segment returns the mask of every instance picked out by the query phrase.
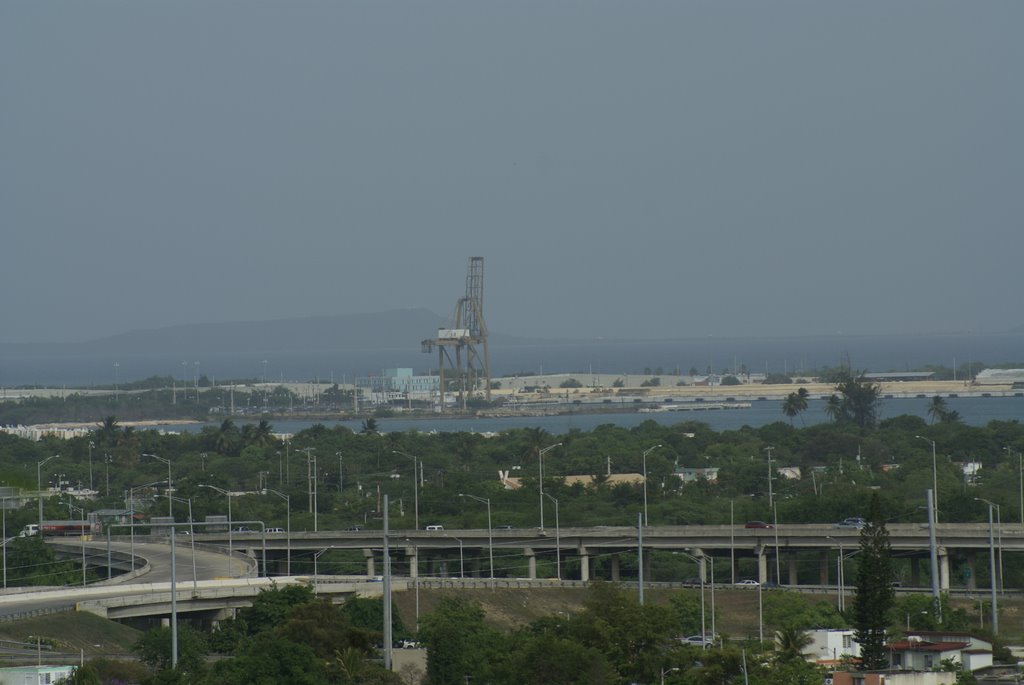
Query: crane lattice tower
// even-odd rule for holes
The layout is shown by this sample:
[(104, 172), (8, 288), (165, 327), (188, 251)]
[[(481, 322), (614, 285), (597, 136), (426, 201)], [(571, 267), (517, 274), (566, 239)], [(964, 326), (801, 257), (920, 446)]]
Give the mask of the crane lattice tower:
[(483, 311), (484, 257), (469, 257), (465, 287), (465, 295), (458, 299), (449, 328), (439, 329), (436, 337), (421, 342), (423, 352), (430, 353), (436, 347), (438, 351), (438, 359), (440, 398), (440, 409), (444, 410), (444, 398), (450, 381), (456, 383), (460, 405), (465, 410), (467, 397), (482, 391), (487, 402), (491, 400), (491, 382), (486, 324)]

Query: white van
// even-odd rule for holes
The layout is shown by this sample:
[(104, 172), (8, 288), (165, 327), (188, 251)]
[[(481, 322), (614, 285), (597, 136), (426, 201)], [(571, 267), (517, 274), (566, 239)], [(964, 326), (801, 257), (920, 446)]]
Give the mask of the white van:
[(425, 529), (427, 531), (443, 531), (444, 529), (445, 528), (441, 525), (436, 524), (432, 525), (427, 525)]

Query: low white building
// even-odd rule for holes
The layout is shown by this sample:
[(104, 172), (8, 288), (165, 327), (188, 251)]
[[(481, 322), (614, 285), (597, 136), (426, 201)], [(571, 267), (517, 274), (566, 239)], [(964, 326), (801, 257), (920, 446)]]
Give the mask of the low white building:
[(0, 668), (0, 685), (54, 685), (69, 679), (73, 674), (76, 667), (69, 665), (53, 666), (49, 665), (9, 667)]
[(694, 468), (690, 467), (678, 467), (675, 472), (677, 476), (683, 484), (696, 482), (702, 480), (712, 483), (718, 483), (719, 467)]
[(961, 665), (964, 670), (974, 671), (991, 666), (993, 662), (991, 642), (970, 633), (956, 632), (917, 631), (908, 633), (907, 638), (889, 644), (893, 667), (918, 670), (931, 670), (939, 667), (942, 661), (948, 660)]
[(979, 385), (1009, 385), (1017, 387), (1017, 384), (1024, 384), (1024, 369), (996, 369), (986, 369), (978, 373), (973, 380), (974, 384)]
[(816, 629), (807, 632), (811, 640), (810, 644), (805, 648), (803, 654), (808, 661), (819, 663), (838, 663), (846, 657), (853, 658), (860, 658), (860, 645), (854, 639), (854, 631), (850, 629)]

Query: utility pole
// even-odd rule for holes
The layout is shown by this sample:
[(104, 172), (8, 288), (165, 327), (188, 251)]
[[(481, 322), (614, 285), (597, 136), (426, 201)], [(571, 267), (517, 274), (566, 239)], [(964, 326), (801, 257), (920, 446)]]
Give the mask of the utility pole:
[(315, 448), (309, 447), (296, 450), (299, 452), (305, 453), (307, 462), (307, 479), (308, 511), (314, 515), (314, 532), (317, 532), (316, 491), (316, 457), (311, 453), (315, 452)]

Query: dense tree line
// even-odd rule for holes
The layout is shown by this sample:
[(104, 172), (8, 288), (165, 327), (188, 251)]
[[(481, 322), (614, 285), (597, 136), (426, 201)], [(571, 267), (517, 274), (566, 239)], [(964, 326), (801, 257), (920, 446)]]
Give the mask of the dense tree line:
[[(870, 493), (878, 492), (881, 517), (890, 522), (924, 522), (925, 492), (933, 483), (932, 440), (936, 446), (936, 472), (941, 521), (984, 522), (988, 512), (980, 497), (1000, 504), (1003, 521), (1019, 520), (1020, 453), (1024, 446), (1024, 428), (1017, 421), (994, 421), (983, 427), (903, 416), (862, 426), (854, 420), (800, 427), (781, 421), (760, 427), (717, 432), (696, 421), (667, 426), (650, 420), (630, 429), (611, 425), (554, 436), (536, 428), (515, 428), (493, 436), (470, 433), (379, 432), (370, 418), (361, 431), (316, 425), (282, 442), (267, 420), (240, 424), (228, 419), (195, 433), (176, 435), (124, 427), (111, 415), (86, 438), (33, 442), (0, 433), (0, 482), (34, 491), (38, 472), (44, 487), (57, 481), (97, 489), (99, 496), (87, 509), (124, 507), (129, 489), (134, 489), (136, 505), (160, 514), (166, 506), (167, 465), (143, 453), (170, 459), (176, 497), (190, 499), (195, 520), (226, 513), (226, 498), (201, 484), (249, 494), (232, 498), (234, 519), (263, 521), (269, 526), (286, 526), (285, 501), (262, 489), (269, 488), (290, 497), (292, 530), (312, 530), (308, 473), (316, 472), (319, 528), (380, 527), (384, 493), (390, 496), (392, 527), (412, 528), (416, 488), (421, 524), (438, 523), (450, 528), (487, 526), (486, 507), (455, 494), (463, 492), (491, 499), (493, 524), (535, 528), (539, 522), (537, 494), (540, 452), (561, 442), (544, 454), (545, 492), (558, 499), (561, 526), (633, 525), (645, 499), (641, 483), (611, 483), (607, 473), (641, 473), (644, 451), (661, 444), (646, 457), (650, 525), (719, 524), (778, 518), (780, 524), (837, 521), (850, 516), (866, 516)], [(683, 482), (675, 473), (681, 467), (717, 468), (717, 481)], [(7, 528), (15, 530), (37, 518), (32, 502), (22, 510), (8, 510)], [(68, 495), (47, 498), (45, 518), (68, 519)], [(499, 575), (522, 575), (522, 558), (499, 561)], [(967, 477), (957, 462), (978, 462), (983, 466), (976, 476)], [(1011, 562), (1006, 583), (1024, 583), (1024, 574)], [(498, 478), (500, 470), (519, 480), (519, 489), (507, 489)], [(565, 480), (568, 475), (593, 476), (593, 486)], [(799, 469), (800, 479), (783, 478), (775, 468)], [(328, 565), (345, 561), (342, 553), (329, 552), (322, 560)], [(184, 522), (189, 507), (174, 503), (175, 515)], [(413, 464), (421, 465), (421, 484), (414, 487)], [(778, 511), (769, 509), (768, 475)], [(655, 576), (667, 561), (655, 557)], [(553, 526), (553, 511), (548, 508), (546, 525)], [(42, 468), (39, 462), (59, 453)], [(771, 447), (772, 472), (766, 458)]]

